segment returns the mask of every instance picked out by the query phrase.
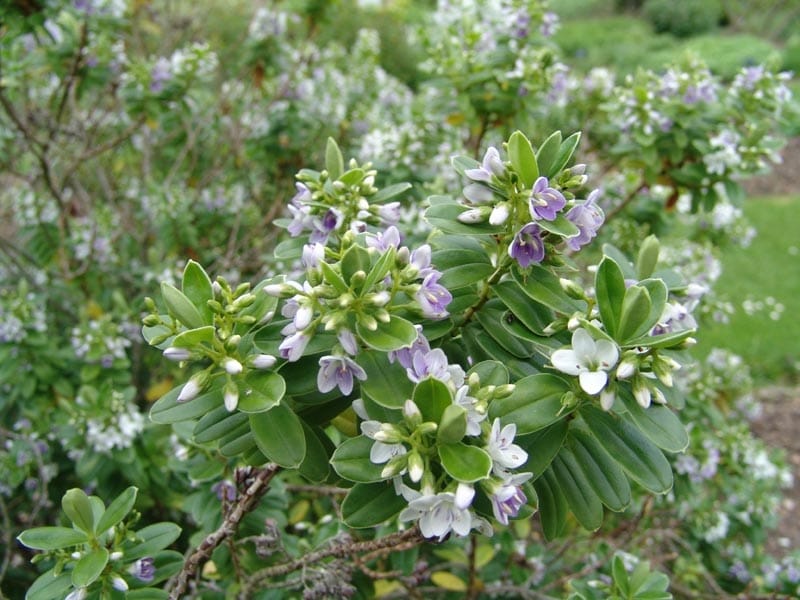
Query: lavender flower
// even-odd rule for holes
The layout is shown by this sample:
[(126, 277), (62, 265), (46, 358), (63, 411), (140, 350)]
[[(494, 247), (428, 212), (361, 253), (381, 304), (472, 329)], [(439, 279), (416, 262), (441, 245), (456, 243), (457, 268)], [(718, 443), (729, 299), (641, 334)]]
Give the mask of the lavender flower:
[(600, 194), (600, 190), (596, 189), (591, 192), (584, 203), (575, 205), (567, 212), (566, 217), (568, 220), (577, 226), (579, 230), (578, 234), (566, 240), (567, 246), (572, 250), (577, 251), (583, 246), (589, 243), (596, 235), (605, 218), (602, 209), (595, 203)]
[(368, 247), (377, 249), (381, 252), (385, 252), (392, 248), (397, 249), (401, 243), (401, 235), (397, 227), (392, 225), (383, 232), (379, 232), (372, 236), (368, 236), (366, 242)]
[(170, 61), (164, 57), (160, 57), (154, 65), (150, 74), (151, 80), (150, 87), (150, 91), (154, 93), (159, 93), (163, 90), (164, 86), (172, 77), (172, 73)]
[(493, 147), (489, 147), (484, 156), (481, 166), (478, 168), (465, 170), (464, 174), (473, 181), (490, 182), (493, 175), (497, 177), (502, 177), (505, 173), (505, 166), (504, 166), (497, 149)]
[(438, 281), (442, 274), (437, 271), (432, 271), (425, 276), (419, 289), (415, 294), (415, 298), (419, 304), (423, 315), (427, 318), (434, 319), (441, 319), (449, 315), (445, 307), (452, 301), (452, 295), (444, 286), (438, 283)]
[(418, 352), (427, 353), (431, 349), (428, 341), (423, 334), (421, 326), (417, 325), (418, 335), (416, 339), (411, 345), (388, 353), (389, 362), (394, 363), (396, 359), (404, 368), (411, 369), (414, 355)]
[(520, 486), (509, 483), (497, 488), (491, 495), (492, 506), (494, 515), (497, 520), (504, 525), (508, 525), (509, 517), (516, 517), (519, 513), (520, 509), (526, 504), (527, 498)]
[(526, 268), (534, 263), (538, 264), (544, 259), (545, 253), (545, 249), (541, 234), (541, 230), (536, 223), (531, 222), (524, 226), (515, 236), (508, 250), (509, 255), (517, 261), (521, 267)]
[(321, 219), (313, 219), (312, 224), (312, 231), (309, 237), (310, 243), (326, 243), (330, 234), (340, 226), (344, 217), (341, 212), (334, 208), (330, 208)]
[(562, 193), (556, 189), (549, 186), (548, 178), (541, 176), (534, 183), (529, 200), (529, 208), (532, 219), (542, 219), (550, 221), (555, 219), (558, 211), (562, 210), (566, 204), (566, 200)]
[(299, 360), (303, 354), (303, 353), (311, 338), (309, 335), (302, 332), (295, 332), (284, 339), (282, 343), (279, 345), (279, 349), (281, 356), (291, 362)]
[(408, 507), (401, 512), (399, 516), (400, 521), (418, 520), (422, 535), (427, 538), (437, 538), (441, 542), (451, 530), (458, 535), (465, 536), (470, 532), (476, 519), (467, 508), (459, 508), (456, 503), (456, 496), (450, 492), (443, 492), (435, 495), (421, 495), (411, 500)]
[(330, 391), (338, 386), (340, 390), (344, 395), (348, 395), (352, 392), (354, 384), (354, 377), (362, 381), (366, 379), (366, 373), (363, 368), (350, 358), (346, 356), (339, 356), (330, 355), (322, 357), (319, 361), (320, 369), (318, 373), (317, 384), (320, 392), (325, 393)]
[(500, 418), (494, 420), (486, 448), (493, 461), (493, 472), (504, 479), (509, 477), (507, 470), (519, 467), (527, 461), (528, 455), (522, 448), (513, 443), (516, 432), (516, 424), (510, 423), (501, 428)]
[(426, 352), (418, 351), (413, 354), (411, 366), (407, 368), (407, 374), (410, 380), (415, 382), (419, 382), (428, 377), (432, 377), (445, 382), (452, 378), (449, 369), (448, 359), (443, 350), (437, 348)]
[(148, 583), (152, 582), (155, 576), (155, 570), (154, 559), (148, 556), (137, 560), (131, 567), (130, 571), (133, 576), (143, 582)]

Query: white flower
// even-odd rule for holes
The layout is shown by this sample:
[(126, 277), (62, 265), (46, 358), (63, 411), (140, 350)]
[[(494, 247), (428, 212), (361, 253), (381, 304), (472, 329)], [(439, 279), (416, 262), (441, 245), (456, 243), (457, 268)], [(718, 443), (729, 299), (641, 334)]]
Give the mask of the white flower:
[(426, 495), (415, 498), (409, 502), (409, 506), (400, 513), (399, 518), (402, 521), (418, 520), (421, 533), (426, 538), (436, 537), (440, 542), (451, 530), (462, 537), (468, 535), (473, 526), (473, 516), (467, 508), (459, 508), (456, 503), (456, 496), (450, 492), (443, 492), (435, 495)]
[(493, 423), (491, 432), (486, 449), (493, 461), (493, 471), (498, 475), (503, 477), (507, 476), (507, 469), (517, 468), (526, 462), (528, 455), (524, 450), (513, 442), (516, 432), (516, 425), (511, 423), (500, 429), (500, 419), (495, 419)]
[(608, 379), (607, 372), (615, 366), (619, 357), (619, 350), (613, 342), (605, 339), (595, 341), (586, 329), (580, 328), (574, 331), (572, 338), (572, 348), (559, 349), (552, 354), (551, 361), (554, 367), (564, 373), (579, 377), (580, 386), (587, 393), (591, 395), (597, 394), (606, 386)]

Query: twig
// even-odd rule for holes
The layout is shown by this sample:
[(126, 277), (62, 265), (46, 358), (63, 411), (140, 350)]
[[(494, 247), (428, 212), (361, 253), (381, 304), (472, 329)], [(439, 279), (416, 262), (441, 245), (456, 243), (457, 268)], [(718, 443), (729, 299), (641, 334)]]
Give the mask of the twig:
[(239, 498), (225, 518), (221, 526), (207, 537), (185, 561), (182, 570), (175, 576), (169, 598), (171, 600), (178, 600), (186, 590), (189, 580), (195, 575), (202, 564), (210, 558), (213, 551), (227, 539), (235, 534), (241, 521), (255, 506), (267, 491), (271, 480), (275, 476), (279, 469), (277, 465), (271, 464), (257, 470), (249, 487)]

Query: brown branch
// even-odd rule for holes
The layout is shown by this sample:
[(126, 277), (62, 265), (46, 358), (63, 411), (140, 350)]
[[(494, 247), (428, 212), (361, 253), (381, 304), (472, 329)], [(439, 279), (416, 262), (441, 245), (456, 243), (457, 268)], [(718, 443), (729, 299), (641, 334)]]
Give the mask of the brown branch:
[(342, 558), (368, 552), (372, 556), (393, 552), (401, 548), (405, 549), (422, 543), (424, 539), (416, 525), (408, 530), (396, 533), (374, 540), (338, 544), (309, 553), (298, 559), (265, 568), (254, 573), (249, 579), (243, 583), (239, 596), (241, 599), (249, 598), (252, 590), (258, 587), (271, 578), (283, 576), (310, 566), (327, 558)]
[(210, 558), (214, 550), (226, 540), (235, 534), (241, 521), (257, 504), (267, 491), (271, 480), (279, 470), (278, 465), (270, 464), (257, 470), (249, 487), (238, 499), (226, 516), (221, 526), (207, 537), (185, 561), (182, 569), (174, 578), (169, 598), (171, 600), (178, 600), (186, 590), (190, 579), (197, 573), (202, 564)]

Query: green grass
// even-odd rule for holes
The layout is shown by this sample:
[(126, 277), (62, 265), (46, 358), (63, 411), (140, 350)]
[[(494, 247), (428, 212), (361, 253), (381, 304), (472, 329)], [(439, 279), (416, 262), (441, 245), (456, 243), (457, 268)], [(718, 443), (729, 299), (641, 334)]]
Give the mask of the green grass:
[[(795, 379), (800, 372), (800, 248), (800, 197), (749, 199), (743, 209), (759, 233), (748, 248), (726, 248), (722, 255), (723, 273), (717, 284), (716, 291), (731, 302), (737, 310), (728, 324), (703, 324), (698, 334), (697, 357), (704, 357), (714, 347), (726, 348), (742, 356), (750, 367), (758, 383)], [(765, 301), (770, 296), (785, 307), (778, 320), (771, 319), (767, 308), (749, 316), (742, 308), (742, 303), (748, 299)]]

